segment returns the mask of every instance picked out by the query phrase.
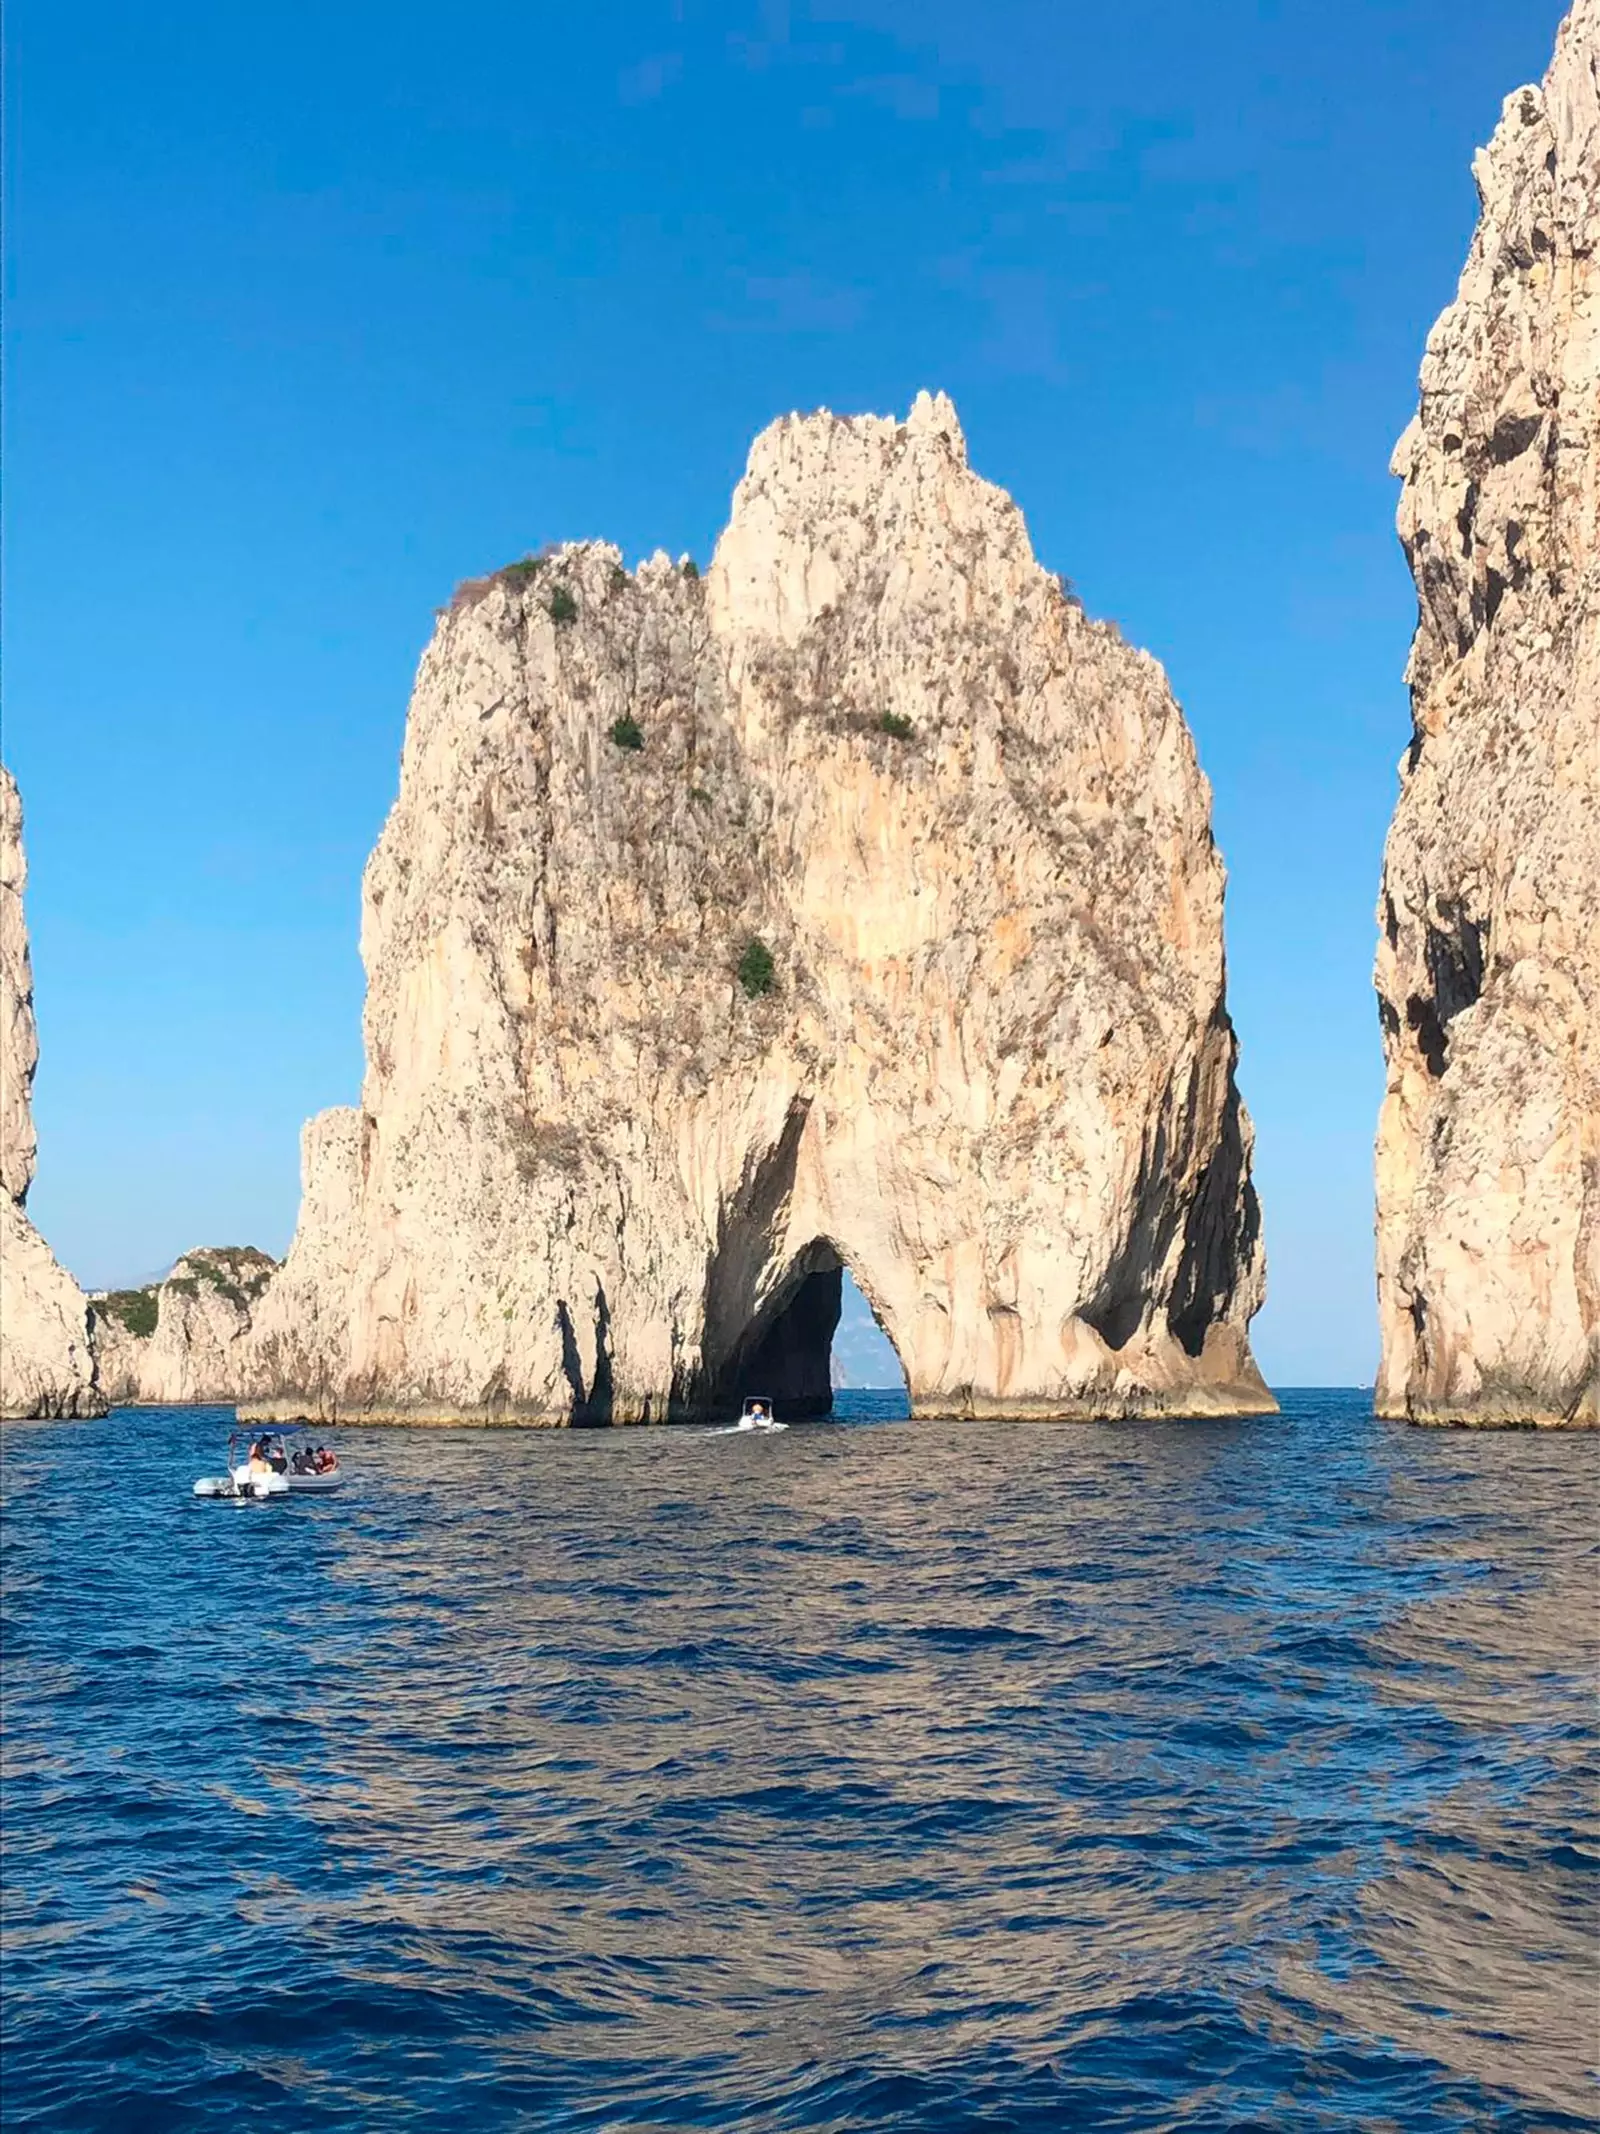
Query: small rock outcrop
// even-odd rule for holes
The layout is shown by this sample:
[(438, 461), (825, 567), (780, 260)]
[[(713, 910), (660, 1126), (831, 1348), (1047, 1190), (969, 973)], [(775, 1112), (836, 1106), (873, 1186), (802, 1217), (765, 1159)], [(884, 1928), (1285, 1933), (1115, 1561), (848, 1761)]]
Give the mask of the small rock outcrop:
[(361, 1110), (326, 1113), (306, 1129), (302, 1218), (286, 1264), (255, 1313), (256, 1415), (543, 1422), (662, 1420), (719, 1414), (756, 1389), (793, 1414), (824, 1412), (845, 1263), (898, 1350), (920, 1416), (1270, 1411), (1247, 1341), (1264, 1282), (1258, 1218), (1224, 990), (1222, 873), (1191, 738), (1161, 670), (1036, 564), (1016, 505), (972, 472), (950, 403), (922, 394), (907, 419), (785, 418), (758, 438), (708, 574), (659, 555), (631, 575), (607, 544), (570, 545), (461, 588), (423, 658), (409, 714), (398, 798), (364, 878), (367, 1070)]
[(1510, 96), (1491, 144), (1474, 162), (1482, 215), (1455, 301), (1433, 327), (1422, 366), (1420, 411), (1396, 448), (1400, 534), (1416, 580), (1420, 614), (1408, 672), (1415, 728), (1385, 856), (1376, 975), (1388, 1073), (1377, 1147), (1380, 1411), (1422, 1422), (1592, 1424), (1600, 1420), (1600, 275), (1600, 0), (1578, 0), (1562, 27), (1546, 82)]
[(235, 1402), (245, 1384), (252, 1310), (278, 1266), (270, 1256), (252, 1247), (200, 1248), (181, 1257), (162, 1281), (137, 1289), (95, 1293), (90, 1299), (90, 1330), (102, 1390), (113, 1405), (182, 1405)]
[(25, 1202), (35, 1171), (37, 1145), (31, 1110), (31, 1091), (38, 1055), (29, 948), (23, 906), (26, 876), (20, 797), (10, 772), (0, 765), (0, 1415), (78, 1417), (105, 1414), (107, 1404), (98, 1387), (88, 1335), (86, 1299), (75, 1281), (58, 1263), (26, 1214)]

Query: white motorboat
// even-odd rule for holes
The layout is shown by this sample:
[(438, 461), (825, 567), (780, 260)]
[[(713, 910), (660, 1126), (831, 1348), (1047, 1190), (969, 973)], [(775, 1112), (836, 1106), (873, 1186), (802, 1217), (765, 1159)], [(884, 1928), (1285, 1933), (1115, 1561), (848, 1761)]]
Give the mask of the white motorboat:
[(752, 1395), (746, 1398), (741, 1414), (734, 1428), (740, 1431), (782, 1431), (788, 1426), (776, 1418), (773, 1401), (767, 1396)]
[(230, 1433), (228, 1444), (228, 1468), (225, 1475), (199, 1478), (192, 1487), (195, 1496), (240, 1502), (261, 1501), (301, 1494), (326, 1495), (339, 1489), (344, 1478), (337, 1457), (323, 1448), (297, 1447), (292, 1453), (284, 1440), (300, 1432), (281, 1430)]
[(198, 1478), (193, 1485), (193, 1494), (198, 1497), (225, 1499), (237, 1502), (259, 1501), (279, 1497), (286, 1499), (290, 1493), (287, 1478), (270, 1471), (266, 1473), (252, 1473), (250, 1462), (244, 1462), (220, 1476)]

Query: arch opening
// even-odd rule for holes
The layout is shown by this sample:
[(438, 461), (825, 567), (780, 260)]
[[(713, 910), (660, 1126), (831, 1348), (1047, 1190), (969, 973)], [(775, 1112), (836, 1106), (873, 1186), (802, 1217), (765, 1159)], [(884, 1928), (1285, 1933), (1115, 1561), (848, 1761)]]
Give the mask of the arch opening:
[(712, 1372), (708, 1405), (713, 1415), (735, 1415), (755, 1395), (771, 1400), (777, 1419), (788, 1421), (822, 1419), (836, 1412), (835, 1392), (871, 1385), (897, 1392), (909, 1412), (904, 1369), (890, 1339), (851, 1274), (847, 1262), (831, 1239), (817, 1238), (799, 1254), (730, 1347), (721, 1366)]
[(911, 1410), (909, 1386), (906, 1371), (894, 1343), (847, 1264), (843, 1270), (840, 1318), (834, 1334), (831, 1367), (835, 1415), (882, 1419), (910, 1418)]

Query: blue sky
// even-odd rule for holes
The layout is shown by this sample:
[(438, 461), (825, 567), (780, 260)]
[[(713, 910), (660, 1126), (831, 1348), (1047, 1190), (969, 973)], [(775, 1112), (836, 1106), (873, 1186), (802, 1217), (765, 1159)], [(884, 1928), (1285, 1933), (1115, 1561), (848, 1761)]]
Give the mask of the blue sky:
[(1276, 1383), (1363, 1382), (1372, 1372), (1370, 1145), (1382, 1079), (1369, 977), (1379, 854), (1408, 723), (1401, 673), (1413, 611), (1385, 462), (1411, 410), (1425, 330), (1452, 293), (1476, 212), (1468, 165), (1510, 90), (1546, 67), (1559, 0), (946, 0), (516, 8), (470, 18), (437, 5), (9, 0), (5, 751), (25, 795), (42, 1064), (35, 1094), (43, 1157), (31, 1209), (65, 1261), (89, 1283), (145, 1276), (197, 1241), (285, 1245), (293, 1224), (300, 1120), (359, 1089), (358, 874), (393, 793), (408, 683), (436, 607), (458, 580), (557, 537), (708, 554), (754, 432), (787, 408), (903, 411), (923, 384), (954, 395), (977, 467), (1019, 498), (1041, 558), (1164, 660), (1196, 732), (1230, 872), (1230, 987), (1266, 1210), (1271, 1292), (1257, 1350)]

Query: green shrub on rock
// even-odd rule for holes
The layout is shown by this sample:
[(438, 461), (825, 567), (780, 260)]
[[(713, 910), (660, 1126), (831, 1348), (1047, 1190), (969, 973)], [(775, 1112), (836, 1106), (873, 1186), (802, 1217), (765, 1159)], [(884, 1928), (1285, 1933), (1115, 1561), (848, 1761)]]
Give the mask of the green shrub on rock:
[(558, 628), (569, 625), (577, 619), (579, 611), (577, 603), (569, 588), (558, 584), (552, 590), (546, 605), (551, 620)]
[(738, 980), (746, 995), (753, 999), (771, 994), (777, 988), (776, 968), (770, 949), (758, 938), (752, 938), (746, 946), (737, 969)]
[(615, 746), (624, 751), (637, 752), (644, 748), (644, 738), (642, 730), (631, 714), (624, 713), (615, 720), (609, 730), (609, 738)]
[(147, 1338), (155, 1332), (159, 1317), (159, 1290), (153, 1286), (145, 1289), (115, 1291), (94, 1300), (95, 1309), (120, 1323), (128, 1333), (140, 1338)]

